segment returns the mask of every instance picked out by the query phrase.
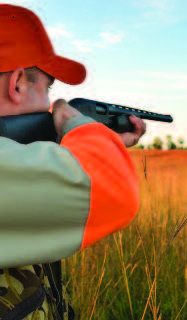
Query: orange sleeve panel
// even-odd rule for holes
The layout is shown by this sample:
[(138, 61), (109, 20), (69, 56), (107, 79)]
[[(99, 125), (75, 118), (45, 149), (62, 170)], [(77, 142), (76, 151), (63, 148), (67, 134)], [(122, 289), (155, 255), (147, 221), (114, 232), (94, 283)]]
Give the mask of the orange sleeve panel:
[(89, 213), (84, 232), (81, 249), (90, 245), (102, 238), (127, 226), (133, 219), (137, 213), (139, 208), (139, 191), (138, 178), (135, 166), (127, 150), (118, 134), (108, 128), (100, 123), (88, 123), (75, 128), (66, 134), (61, 141), (61, 145), (69, 149), (72, 154), (78, 161), (80, 165), (86, 173), (91, 178), (90, 204)]

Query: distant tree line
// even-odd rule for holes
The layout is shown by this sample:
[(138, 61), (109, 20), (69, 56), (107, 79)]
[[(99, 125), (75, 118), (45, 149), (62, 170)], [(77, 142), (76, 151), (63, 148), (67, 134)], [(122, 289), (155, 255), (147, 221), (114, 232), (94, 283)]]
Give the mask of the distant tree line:
[[(172, 141), (172, 137), (171, 135), (167, 135), (166, 138), (166, 144), (167, 150), (179, 149), (182, 150), (187, 150), (187, 146), (184, 145), (185, 142), (183, 138), (181, 137), (180, 136), (177, 140), (177, 145), (176, 143)], [(133, 149), (138, 149), (159, 150), (163, 150), (163, 147), (164, 143), (159, 137), (155, 137), (152, 143), (145, 146), (143, 144), (139, 144), (134, 146)]]

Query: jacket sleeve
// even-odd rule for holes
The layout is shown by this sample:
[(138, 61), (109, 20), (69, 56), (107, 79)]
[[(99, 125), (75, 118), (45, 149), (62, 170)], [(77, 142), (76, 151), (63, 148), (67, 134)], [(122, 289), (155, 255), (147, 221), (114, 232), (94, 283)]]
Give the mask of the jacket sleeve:
[(64, 129), (64, 135), (60, 145), (52, 142), (35, 142), (27, 145), (23, 145), (4, 137), (0, 137), (0, 188), (1, 192), (0, 225), (0, 268), (7, 267), (12, 267), (37, 263), (50, 262), (65, 258), (99, 240), (109, 234), (123, 228), (129, 224), (138, 212), (139, 202), (138, 178), (134, 164), (120, 137), (114, 132), (102, 124), (96, 122), (91, 118), (83, 116), (77, 116), (68, 121)]

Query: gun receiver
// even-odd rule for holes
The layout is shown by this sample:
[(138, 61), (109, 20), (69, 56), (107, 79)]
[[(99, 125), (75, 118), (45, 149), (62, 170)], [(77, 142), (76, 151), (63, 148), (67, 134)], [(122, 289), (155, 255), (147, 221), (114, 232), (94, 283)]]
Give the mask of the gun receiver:
[[(83, 114), (92, 118), (102, 123), (117, 133), (130, 132), (134, 131), (134, 127), (128, 117), (133, 114), (139, 118), (143, 119), (166, 122), (172, 122), (173, 118), (169, 115), (165, 115), (143, 110), (112, 104), (81, 98), (76, 98), (69, 101), (69, 105), (70, 105), (78, 110)], [(0, 135), (11, 139), (23, 144), (27, 144), (36, 141), (51, 141), (56, 142), (57, 134), (54, 125), (52, 115), (49, 111), (43, 113), (35, 113), (0, 117)]]

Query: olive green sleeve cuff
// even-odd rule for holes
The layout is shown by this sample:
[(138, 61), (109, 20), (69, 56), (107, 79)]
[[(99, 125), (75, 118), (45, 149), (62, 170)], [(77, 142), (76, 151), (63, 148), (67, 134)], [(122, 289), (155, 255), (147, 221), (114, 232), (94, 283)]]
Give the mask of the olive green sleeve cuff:
[(84, 124), (92, 123), (97, 122), (97, 121), (90, 117), (82, 115), (77, 115), (79, 116), (75, 116), (71, 118), (71, 119), (67, 121), (63, 129), (62, 133), (62, 137), (70, 131), (75, 128)]

